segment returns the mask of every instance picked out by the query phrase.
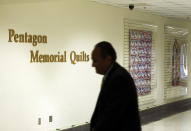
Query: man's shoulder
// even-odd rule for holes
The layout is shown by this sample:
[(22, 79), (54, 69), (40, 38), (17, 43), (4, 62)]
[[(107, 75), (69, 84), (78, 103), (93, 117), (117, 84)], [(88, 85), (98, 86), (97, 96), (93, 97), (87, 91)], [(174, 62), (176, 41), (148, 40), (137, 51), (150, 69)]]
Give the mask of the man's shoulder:
[(111, 73), (111, 77), (112, 79), (121, 78), (128, 79), (130, 76), (129, 72), (123, 67), (117, 63), (115, 63), (113, 72)]

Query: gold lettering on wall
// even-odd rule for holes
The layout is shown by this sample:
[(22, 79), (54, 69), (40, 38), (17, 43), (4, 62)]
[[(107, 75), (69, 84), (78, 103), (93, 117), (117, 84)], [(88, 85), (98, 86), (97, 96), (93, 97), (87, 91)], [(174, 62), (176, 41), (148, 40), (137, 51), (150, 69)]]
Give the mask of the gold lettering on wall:
[[(36, 50), (34, 53), (32, 50), (30, 51), (31, 57), (30, 62), (33, 63), (49, 63), (47, 62), (54, 63), (63, 62), (67, 62), (67, 52), (65, 51), (62, 53), (58, 52), (57, 54), (41, 54), (40, 55), (39, 50)], [(75, 65), (78, 62), (88, 62), (89, 60), (89, 55), (88, 55), (83, 51), (79, 53), (81, 54), (77, 54), (75, 51), (71, 51), (70, 54), (70, 59), (71, 63)]]
[(53, 63), (54, 62), (66, 62), (66, 52), (65, 50), (63, 54), (59, 54), (61, 53), (59, 52), (56, 54), (39, 54), (39, 50), (36, 50), (35, 55), (34, 53), (31, 49), (30, 54), (31, 52), (31, 58), (30, 62), (32, 63), (36, 62), (37, 64), (37, 62), (41, 63), (45, 63), (49, 62)]
[(78, 54), (74, 51), (73, 50), (70, 54), (70, 59), (72, 64), (76, 64), (76, 62), (84, 62), (89, 61), (89, 55), (88, 55), (83, 51), (79, 53), (81, 54)]
[(19, 34), (15, 33), (15, 30), (13, 29), (8, 29), (9, 33), (9, 38), (8, 42), (23, 43), (30, 43), (34, 46), (38, 46), (36, 45), (43, 43), (43, 44), (47, 44), (47, 36), (45, 35), (33, 35), (29, 34), (26, 32), (23, 34)]
[[(14, 29), (8, 29), (9, 35), (9, 37), (8, 42), (13, 43), (30, 43), (35, 47), (39, 44), (44, 43), (42, 44), (47, 44), (47, 37), (46, 35), (42, 35), (30, 34), (26, 32), (24, 33), (16, 33)], [(55, 54), (49, 54), (43, 53), (45, 54), (40, 53), (39, 50), (33, 51), (34, 50), (30, 50), (30, 63), (60, 63), (67, 62), (67, 52), (65, 51), (61, 52), (59, 51)], [(81, 51), (80, 53), (73, 50), (69, 54), (69, 56), (71, 64), (75, 65), (76, 63), (83, 62), (87, 62), (90, 60), (89, 55), (87, 55), (85, 51)]]

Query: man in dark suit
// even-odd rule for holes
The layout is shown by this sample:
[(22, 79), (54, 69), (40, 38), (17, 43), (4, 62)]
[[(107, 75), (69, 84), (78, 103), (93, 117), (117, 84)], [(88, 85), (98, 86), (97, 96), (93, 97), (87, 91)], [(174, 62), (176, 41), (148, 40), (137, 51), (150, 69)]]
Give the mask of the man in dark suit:
[(100, 93), (97, 102), (90, 124), (90, 131), (141, 131), (141, 127), (138, 108), (138, 104), (136, 88), (133, 80), (129, 73), (122, 67), (116, 62), (116, 54), (114, 49), (110, 43), (105, 41), (98, 43), (95, 47), (92, 53), (92, 58), (93, 62), (92, 66), (95, 67), (97, 73), (103, 75), (104, 75)]

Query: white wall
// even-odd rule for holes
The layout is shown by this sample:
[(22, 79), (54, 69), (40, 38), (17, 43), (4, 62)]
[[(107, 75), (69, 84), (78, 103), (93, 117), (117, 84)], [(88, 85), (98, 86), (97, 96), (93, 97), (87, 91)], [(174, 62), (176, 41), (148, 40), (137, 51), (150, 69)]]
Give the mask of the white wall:
[[(163, 64), (164, 56), (163, 52), (164, 38), (164, 24), (170, 24), (184, 27), (191, 28), (191, 23), (179, 20), (173, 20), (144, 13), (137, 12), (96, 3), (85, 0), (56, 0), (58, 1), (26, 2), (23, 1), (19, 2), (0, 4), (0, 61), (1, 59), (0, 69), (0, 131), (7, 131), (15, 130), (22, 131), (42, 131), (68, 127), (72, 125), (89, 121), (97, 99), (100, 88), (101, 76), (95, 74), (95, 70), (91, 66), (91, 59), (89, 62), (72, 65), (68, 59), (68, 63), (46, 63), (40, 64), (30, 63), (30, 50), (38, 50), (42, 53), (55, 54), (59, 51), (62, 52), (66, 50), (68, 54), (72, 49), (78, 52), (83, 51), (90, 55), (93, 48), (96, 43), (103, 40), (110, 41), (114, 46), (117, 52), (118, 58), (118, 63), (123, 64), (123, 18), (127, 18), (135, 20), (140, 20), (153, 23), (159, 26), (158, 36), (156, 40), (158, 49), (157, 68), (157, 87), (155, 90), (156, 105), (164, 104), (163, 95)], [(48, 44), (34, 47), (30, 44), (16, 44), (8, 42), (8, 29), (14, 28), (16, 32), (21, 33), (27, 32), (33, 34), (44, 34), (48, 36)], [(48, 122), (48, 115), (53, 115), (53, 123)], [(37, 119), (42, 117), (42, 125), (37, 125)]]

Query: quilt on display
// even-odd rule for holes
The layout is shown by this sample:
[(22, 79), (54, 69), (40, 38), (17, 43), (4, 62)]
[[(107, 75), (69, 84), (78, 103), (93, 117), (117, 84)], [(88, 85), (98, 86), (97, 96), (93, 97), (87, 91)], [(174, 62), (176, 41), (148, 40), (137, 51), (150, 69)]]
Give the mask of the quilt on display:
[(151, 65), (152, 41), (152, 33), (151, 31), (147, 31), (141, 30), (130, 29), (130, 35), (129, 39), (130, 47), (130, 73), (132, 76), (135, 82), (136, 88), (137, 86), (137, 91), (138, 95), (145, 95), (150, 93), (151, 91)]
[(178, 43), (176, 39), (175, 39), (173, 47), (173, 51), (172, 66), (172, 86), (178, 86), (180, 82), (180, 48)]

